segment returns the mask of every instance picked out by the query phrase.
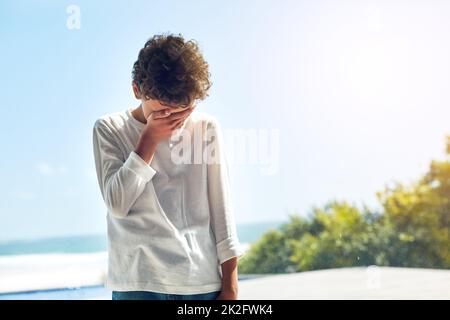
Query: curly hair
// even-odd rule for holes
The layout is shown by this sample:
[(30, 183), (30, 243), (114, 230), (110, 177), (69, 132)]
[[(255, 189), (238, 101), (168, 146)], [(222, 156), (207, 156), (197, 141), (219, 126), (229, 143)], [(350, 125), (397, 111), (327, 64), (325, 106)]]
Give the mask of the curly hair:
[(194, 100), (204, 100), (208, 95), (208, 91), (212, 84), (210, 76), (208, 63), (204, 59), (195, 40), (185, 41), (181, 34), (176, 35), (170, 34), (162, 34), (160, 35), (155, 35), (146, 42), (144, 46), (140, 51), (137, 60), (134, 64), (132, 74), (133, 81), (138, 85), (139, 91), (145, 99), (155, 99), (166, 105), (187, 106), (191, 104)]

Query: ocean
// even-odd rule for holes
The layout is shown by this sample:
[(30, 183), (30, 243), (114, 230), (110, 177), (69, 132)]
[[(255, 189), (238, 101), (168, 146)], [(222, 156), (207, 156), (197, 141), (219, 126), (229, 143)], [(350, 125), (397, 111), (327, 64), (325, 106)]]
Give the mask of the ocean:
[[(49, 238), (28, 240), (17, 240), (4, 242), (0, 242), (0, 256), (11, 255), (34, 254), (57, 253), (87, 253), (103, 251), (107, 250), (107, 242), (106, 234), (92, 235), (73, 236)], [(237, 225), (239, 239), (242, 244), (249, 244), (259, 239), (263, 233), (273, 228), (277, 228), (285, 221), (272, 221), (265, 222), (241, 224)]]

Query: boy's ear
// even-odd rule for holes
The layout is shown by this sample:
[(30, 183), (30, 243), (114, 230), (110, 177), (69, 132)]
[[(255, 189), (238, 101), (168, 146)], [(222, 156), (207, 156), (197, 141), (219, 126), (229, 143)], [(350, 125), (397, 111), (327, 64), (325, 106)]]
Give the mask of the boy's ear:
[(136, 99), (140, 99), (141, 97), (138, 85), (137, 86), (136, 82), (133, 81), (132, 84), (133, 91), (136, 98)]

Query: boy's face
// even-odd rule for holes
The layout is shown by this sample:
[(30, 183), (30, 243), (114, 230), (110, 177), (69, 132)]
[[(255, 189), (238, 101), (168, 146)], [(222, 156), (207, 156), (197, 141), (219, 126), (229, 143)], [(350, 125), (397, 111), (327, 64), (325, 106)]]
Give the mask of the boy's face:
[[(152, 99), (147, 100), (142, 98), (139, 93), (138, 87), (134, 82), (133, 85), (133, 90), (136, 97), (136, 98), (141, 100), (141, 103), (144, 116), (145, 116), (146, 119), (152, 112), (165, 109), (170, 106), (171, 113), (175, 113), (180, 112), (184, 110), (186, 110), (187, 106), (180, 107), (182, 106), (168, 105), (162, 104), (160, 101)], [(192, 102), (191, 106), (194, 104)]]
[(152, 112), (160, 110), (163, 110), (169, 107), (171, 111), (171, 113), (175, 113), (180, 112), (187, 109), (185, 108), (187, 107), (172, 106), (166, 105), (157, 100), (150, 99), (148, 100), (141, 99), (141, 102), (144, 115), (147, 118)]

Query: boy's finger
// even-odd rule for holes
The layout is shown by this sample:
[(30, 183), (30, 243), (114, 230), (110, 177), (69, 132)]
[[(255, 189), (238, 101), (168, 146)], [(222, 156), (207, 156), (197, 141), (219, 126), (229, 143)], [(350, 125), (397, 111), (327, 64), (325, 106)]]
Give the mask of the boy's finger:
[(170, 116), (171, 112), (170, 108), (166, 108), (164, 109), (152, 112), (151, 115), (153, 119), (165, 118), (169, 116)]
[(182, 116), (183, 115), (189, 114), (195, 109), (195, 105), (191, 105), (193, 106), (185, 107), (184, 110), (178, 112), (173, 114), (173, 116), (178, 115)]
[(171, 124), (172, 127), (177, 127), (183, 123), (186, 119), (182, 118), (184, 119), (180, 119), (172, 121)]
[(172, 130), (181, 128), (183, 126), (184, 122), (182, 122), (184, 121), (180, 122), (177, 124), (171, 126), (171, 128)]
[(171, 119), (170, 124), (171, 126), (175, 126), (186, 121), (189, 115), (187, 115), (178, 119), (172, 120)]
[(169, 120), (171, 120), (171, 121), (180, 119), (184, 117), (186, 117), (191, 113), (193, 112), (194, 108), (186, 108), (188, 109), (170, 115)]

